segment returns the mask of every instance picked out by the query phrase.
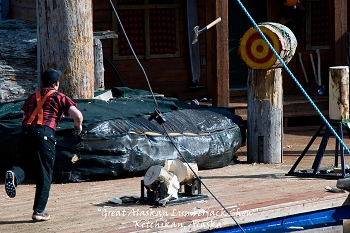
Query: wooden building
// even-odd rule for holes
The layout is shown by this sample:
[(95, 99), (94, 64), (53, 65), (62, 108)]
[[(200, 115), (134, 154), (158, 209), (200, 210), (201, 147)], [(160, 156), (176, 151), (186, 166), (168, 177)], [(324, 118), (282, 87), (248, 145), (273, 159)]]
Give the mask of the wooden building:
[[(198, 0), (113, 0), (116, 11), (151, 84), (151, 88), (155, 92), (184, 100), (188, 100), (209, 96), (213, 98), (213, 105), (220, 106), (227, 106), (231, 97), (240, 96), (246, 96), (247, 84), (247, 67), (237, 53), (240, 39), (245, 31), (253, 25), (237, 1), (219, 0), (206, 1)], [(322, 82), (328, 91), (328, 67), (336, 65), (348, 65), (348, 50), (347, 35), (348, 27), (347, 0), (299, 0), (303, 8), (285, 7), (283, 0), (242, 0), (240, 1), (257, 23), (269, 21), (283, 23), (288, 26), (293, 27), (293, 31), (298, 40), (298, 45), (296, 53), (288, 66), (303, 87), (307, 85), (298, 58), (298, 53), (301, 53), (310, 84), (315, 79), (309, 55), (313, 54), (316, 59), (315, 49), (320, 49)], [(110, 88), (124, 84), (128, 87), (149, 90), (145, 76), (133, 55), (124, 36), (117, 18), (109, 0), (92, 0), (94, 31), (115, 31), (118, 35), (118, 39), (106, 39), (102, 40), (104, 55), (113, 61), (113, 66), (105, 60), (105, 88)], [(10, 0), (10, 18), (36, 20), (35, 5), (35, 0)], [(191, 58), (190, 54), (193, 22), (197, 22), (200, 29), (219, 17), (223, 18), (220, 23), (198, 36), (198, 45), (199, 53), (196, 59)], [(283, 81), (283, 95), (299, 95), (303, 94), (285, 71)], [(196, 3), (196, 7), (190, 6)], [(196, 65), (198, 70), (194, 69)]]

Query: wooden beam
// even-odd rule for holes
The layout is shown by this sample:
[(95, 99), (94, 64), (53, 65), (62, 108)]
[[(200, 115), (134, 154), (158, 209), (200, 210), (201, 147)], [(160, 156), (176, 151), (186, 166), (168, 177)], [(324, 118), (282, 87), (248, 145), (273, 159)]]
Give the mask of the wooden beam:
[(347, 0), (329, 0), (330, 20), (330, 66), (339, 66), (348, 65), (347, 58), (347, 50), (348, 52), (347, 43)]
[[(216, 0), (213, 4), (211, 10), (216, 13), (212, 17), (205, 20), (209, 23), (219, 17), (221, 17), (221, 22), (214, 27), (207, 31), (208, 37), (212, 37), (212, 43), (208, 44), (208, 49), (211, 50), (211, 54), (207, 54), (212, 56), (212, 58), (207, 60), (211, 60), (211, 68), (208, 79), (208, 85), (211, 86), (210, 92), (212, 93), (212, 105), (217, 107), (222, 106), (228, 106), (229, 104), (230, 91), (229, 90), (229, 65), (228, 42), (229, 35), (228, 24), (228, 0)], [(210, 3), (206, 6), (210, 7)]]

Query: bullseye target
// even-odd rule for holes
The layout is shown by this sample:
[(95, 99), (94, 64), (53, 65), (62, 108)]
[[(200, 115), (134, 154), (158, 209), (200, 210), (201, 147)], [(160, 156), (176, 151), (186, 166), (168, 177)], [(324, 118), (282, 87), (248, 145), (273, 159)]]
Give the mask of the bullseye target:
[[(249, 28), (244, 34), (240, 41), (239, 52), (242, 60), (244, 60), (249, 67), (255, 69), (264, 69), (275, 68), (279, 66), (279, 61), (260, 34), (255, 28)], [(285, 56), (293, 56), (297, 45), (295, 39), (289, 40), (295, 36), (289, 29), (282, 25), (275, 23), (267, 23), (258, 26), (264, 34), (266, 38), (270, 43), (279, 55)], [(290, 61), (291, 57), (286, 58), (286, 60)]]

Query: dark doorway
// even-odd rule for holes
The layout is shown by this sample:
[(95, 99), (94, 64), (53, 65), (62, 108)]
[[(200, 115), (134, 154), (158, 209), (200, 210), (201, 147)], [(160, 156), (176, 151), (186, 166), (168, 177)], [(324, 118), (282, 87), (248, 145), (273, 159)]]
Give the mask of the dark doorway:
[[(242, 37), (245, 31), (251, 27), (253, 27), (253, 25), (248, 17), (244, 12), (239, 4), (233, 0), (229, 1), (229, 67), (229, 82), (231, 90), (247, 90), (247, 76), (248, 74), (246, 65), (244, 61), (240, 59), (237, 50), (239, 45), (239, 41)], [(242, 3), (252, 17), (256, 23), (265, 22), (267, 21), (267, 0), (241, 0)]]

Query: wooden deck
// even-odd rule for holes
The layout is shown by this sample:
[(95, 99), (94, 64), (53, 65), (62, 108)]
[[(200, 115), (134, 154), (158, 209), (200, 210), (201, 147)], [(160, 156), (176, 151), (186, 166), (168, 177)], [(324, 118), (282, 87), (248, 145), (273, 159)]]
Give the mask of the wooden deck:
[[(202, 194), (208, 195), (209, 199), (194, 201), (185, 204), (169, 205), (162, 207), (154, 207), (144, 204), (126, 203), (119, 205), (108, 202), (109, 199), (126, 195), (140, 195), (141, 191), (140, 184), (142, 177), (129, 178), (94, 182), (59, 184), (53, 184), (47, 210), (52, 216), (51, 221), (35, 223), (31, 221), (31, 211), (35, 185), (31, 183), (22, 184), (18, 187), (16, 199), (9, 199), (4, 191), (0, 195), (1, 216), (0, 221), (0, 232), (12, 233), (17, 232), (156, 232), (199, 232), (216, 228), (236, 225), (211, 194), (202, 185)], [(199, 171), (202, 181), (231, 214), (239, 224), (252, 222), (346, 205), (350, 207), (350, 199), (348, 193), (332, 193), (325, 190), (326, 186), (336, 187), (336, 180), (297, 177), (285, 175), (290, 169), (318, 127), (288, 127), (284, 135), (284, 142), (283, 146), (284, 160), (282, 164), (246, 164), (246, 147), (239, 148), (237, 155), (241, 163), (217, 169)], [(316, 139), (315, 143), (311, 146), (310, 151), (301, 164), (299, 169), (311, 167), (320, 139)], [(334, 160), (334, 150), (328, 149), (321, 164), (332, 165)], [(329, 143), (330, 148), (334, 148), (334, 143), (331, 139)], [(346, 155), (346, 164), (350, 164), (350, 158)], [(346, 138), (348, 145), (350, 140)], [(3, 180), (0, 185), (4, 185)]]

